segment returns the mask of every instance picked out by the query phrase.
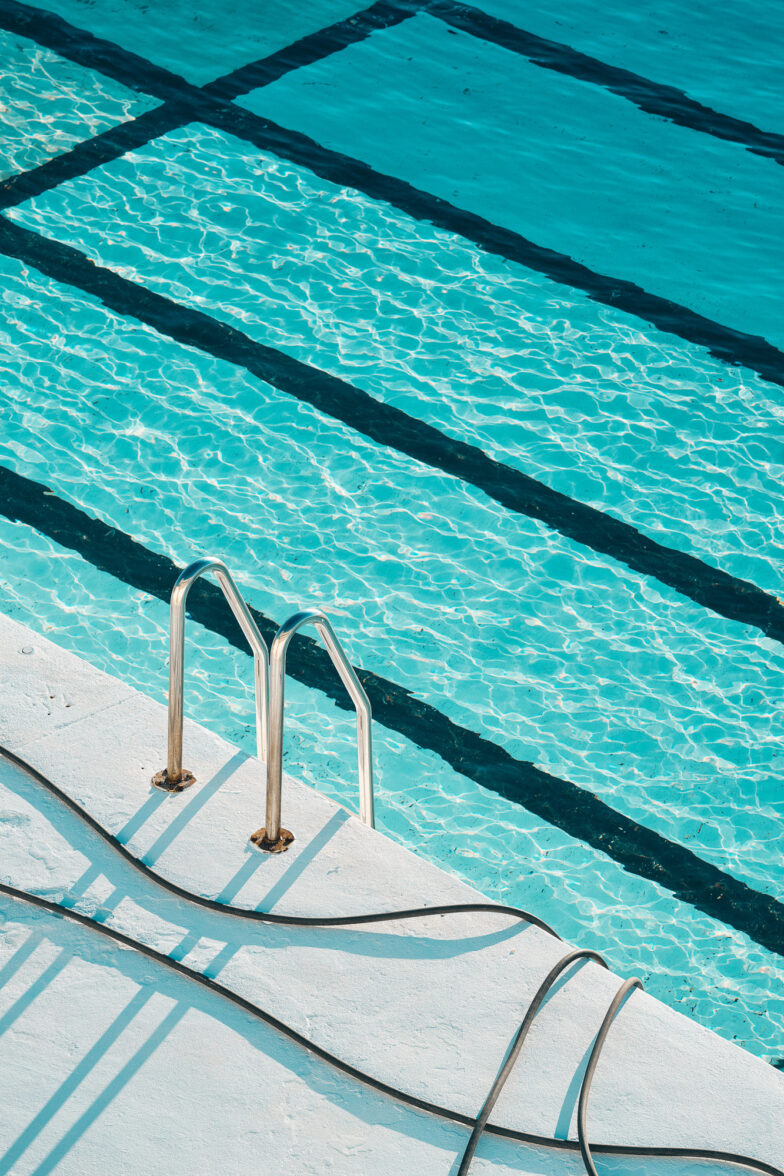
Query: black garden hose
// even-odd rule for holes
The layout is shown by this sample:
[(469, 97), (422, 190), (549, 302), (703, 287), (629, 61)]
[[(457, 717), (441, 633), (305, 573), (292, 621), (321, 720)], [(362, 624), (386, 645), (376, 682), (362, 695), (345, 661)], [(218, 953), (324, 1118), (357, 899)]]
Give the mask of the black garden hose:
[[(578, 1109), (578, 1141), (553, 1139), (488, 1123), (489, 1115), (521, 1049), (529, 1029), (545, 995), (559, 975), (575, 960), (587, 957), (607, 966), (595, 952), (577, 950), (569, 953), (557, 963), (537, 990), (502, 1068), (476, 1119), (397, 1089), (346, 1062), (238, 994), (195, 969), (73, 909), (0, 882), (0, 892), (14, 900), (32, 905), (95, 931), (214, 992), (312, 1053), (340, 1072), (405, 1105), (473, 1129), (458, 1173), (467, 1175), (481, 1132), (531, 1145), (572, 1153), (581, 1152), (588, 1176), (597, 1176), (591, 1153), (637, 1157), (663, 1157), (717, 1161), (746, 1168), (770, 1176), (784, 1176), (784, 1171), (763, 1161), (735, 1154), (707, 1149), (625, 1146), (587, 1143), (585, 1126), (590, 1085), (610, 1026), (632, 986), (641, 986), (639, 979), (627, 980), (615, 996), (597, 1035), (581, 1087)], [(13, 752), (0, 747), (0, 752), (54, 795), (148, 879), (187, 902), (224, 913), (228, 917), (250, 919), (287, 926), (347, 926), (452, 913), (487, 911), (515, 916), (556, 935), (542, 920), (517, 908), (485, 903), (472, 903), (330, 918), (278, 915), (229, 906), (192, 893), (162, 877), (134, 855), (91, 816), (44, 775)]]
[(149, 867), (66, 793), (40, 772), (12, 751), (0, 746), (0, 754), (23, 770), (67, 807), (130, 864), (153, 882), (186, 902), (211, 910), (229, 914), (241, 919), (285, 926), (336, 927), (351, 926), (458, 913), (486, 912), (507, 915), (536, 926), (562, 941), (560, 936), (546, 923), (534, 915), (515, 907), (488, 903), (467, 903), (420, 907), (398, 911), (346, 916), (291, 916), (228, 905), (192, 892), (176, 884)]
[(569, 953), (554, 965), (535, 994), (511, 1045), (503, 1065), (490, 1090), (475, 1123), (456, 1176), (467, 1176), (472, 1159), (482, 1133), (485, 1129), (490, 1115), (500, 1093), (518, 1057), (529, 1030), (546, 995), (557, 979), (571, 964), (581, 959), (591, 959), (607, 969), (607, 964), (597, 952), (579, 948)]
[(643, 989), (641, 981), (636, 976), (626, 980), (618, 990), (603, 1020), (595, 1040), (581, 1085), (578, 1104), (578, 1137), (582, 1158), (588, 1176), (598, 1176), (593, 1160), (587, 1137), (586, 1119), (589, 1094), (595, 1070), (609, 1030), (628, 994), (635, 988)]

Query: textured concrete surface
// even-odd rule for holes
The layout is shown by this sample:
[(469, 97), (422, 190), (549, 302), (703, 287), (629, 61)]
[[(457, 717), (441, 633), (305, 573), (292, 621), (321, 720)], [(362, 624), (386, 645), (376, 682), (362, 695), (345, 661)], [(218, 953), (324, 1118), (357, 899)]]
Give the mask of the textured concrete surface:
[[(187, 980), (92, 933), (4, 898), (0, 902), (0, 1172), (106, 1172), (107, 1155), (123, 1157), (115, 1171), (166, 1171), (197, 1173), (261, 1171), (360, 1173), (452, 1173), (468, 1132), (377, 1095)], [(346, 1061), (398, 1088), (470, 1115), (477, 1112), (534, 990), (567, 946), (536, 928), (485, 912), (347, 929), (286, 928), (250, 923), (190, 906), (147, 881), (34, 779), (0, 758), (0, 880), (78, 909), (216, 978)], [(194, 892), (240, 906), (300, 915), (358, 913), (482, 899), (479, 895), (288, 776), (284, 782), (283, 815), (297, 838), (287, 854), (266, 856), (248, 844), (248, 834), (263, 823), (264, 766), (187, 721), (184, 762), (198, 782), (180, 796), (152, 790), (149, 779), (165, 760), (165, 709), (16, 623), (0, 616), (0, 742), (45, 774), (157, 872)], [(595, 1142), (730, 1150), (784, 1167), (784, 1076), (644, 994), (633, 993), (612, 1029), (592, 1087), (589, 1134)], [(495, 1123), (542, 1135), (575, 1138), (576, 1102), (587, 1053), (620, 979), (589, 963), (576, 969), (545, 1004), (492, 1117)], [(485, 1138), (474, 1172), (580, 1173), (580, 1157)], [(719, 1172), (721, 1165), (600, 1159), (609, 1172)]]

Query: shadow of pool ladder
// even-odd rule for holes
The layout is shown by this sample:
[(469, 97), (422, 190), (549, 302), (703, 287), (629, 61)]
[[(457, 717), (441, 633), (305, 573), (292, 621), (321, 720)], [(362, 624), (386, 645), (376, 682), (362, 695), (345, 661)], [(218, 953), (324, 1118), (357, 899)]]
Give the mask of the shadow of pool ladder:
[(186, 600), (193, 584), (204, 575), (213, 573), (253, 653), (254, 666), (257, 754), (267, 765), (265, 825), (251, 835), (251, 841), (261, 849), (271, 852), (285, 851), (294, 837), (281, 823), (282, 778), (286, 660), (291, 638), (308, 624), (314, 626), (356, 708), (359, 781), (359, 817), (367, 825), (374, 827), (374, 792), (372, 750), (372, 713), (369, 699), (328, 618), (321, 609), (306, 609), (293, 614), (279, 627), (269, 649), (226, 564), (217, 557), (205, 557), (190, 563), (178, 577), (170, 597), (170, 629), (167, 767), (153, 776), (153, 785), (166, 791), (180, 792), (195, 781), (195, 775), (182, 767)]

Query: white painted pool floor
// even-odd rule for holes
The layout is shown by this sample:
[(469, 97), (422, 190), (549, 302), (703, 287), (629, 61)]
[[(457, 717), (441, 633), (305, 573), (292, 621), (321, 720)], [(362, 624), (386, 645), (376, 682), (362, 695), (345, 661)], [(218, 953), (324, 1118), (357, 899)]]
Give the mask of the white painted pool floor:
[[(348, 1077), (219, 996), (86, 928), (0, 895), (0, 1173), (320, 1173), (440, 1176), (455, 1172), (469, 1130), (405, 1106)], [(471, 1116), (477, 1114), (536, 987), (569, 947), (539, 929), (486, 912), (346, 929), (291, 928), (248, 922), (192, 906), (147, 880), (33, 777), (0, 755), (0, 880), (82, 912), (209, 975), (347, 1062), (396, 1088)], [(267, 856), (248, 844), (248, 835), (263, 823), (264, 765), (186, 720), (184, 762), (198, 781), (180, 795), (157, 792), (149, 782), (166, 761), (166, 708), (0, 615), (0, 742), (56, 784), (154, 870), (192, 892), (239, 906), (296, 915), (328, 916), (482, 900), (481, 895), (393, 842), (291, 777), (284, 780), (283, 822), (297, 838), (286, 854)], [(784, 1166), (784, 1076), (645, 994), (633, 993), (610, 1032), (592, 1088), (588, 1132), (593, 1142), (725, 1150)], [(573, 1139), (580, 1080), (597, 1029), (622, 979), (589, 962), (558, 987), (541, 1011), (491, 1120), (528, 1133)], [(485, 1136), (471, 1172), (576, 1176), (584, 1170), (579, 1156)], [(597, 1157), (602, 1173), (726, 1173), (719, 1163)]]

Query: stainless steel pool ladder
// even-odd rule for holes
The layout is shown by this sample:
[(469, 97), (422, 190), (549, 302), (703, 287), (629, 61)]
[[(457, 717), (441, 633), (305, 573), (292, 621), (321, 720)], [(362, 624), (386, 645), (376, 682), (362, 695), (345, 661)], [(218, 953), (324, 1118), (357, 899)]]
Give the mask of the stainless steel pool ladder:
[(281, 826), (282, 766), (286, 659), (291, 637), (307, 624), (314, 625), (356, 708), (359, 776), (359, 817), (366, 824), (374, 828), (374, 796), (372, 750), (372, 714), (370, 702), (326, 615), (319, 608), (297, 612), (280, 626), (272, 643), (270, 652), (225, 563), (216, 557), (198, 559), (186, 567), (175, 583), (170, 600), (170, 644), (167, 766), (152, 779), (158, 788), (178, 792), (195, 782), (194, 774), (182, 768), (185, 619), (188, 594), (195, 581), (207, 573), (213, 572), (253, 652), (258, 759), (267, 761), (266, 825), (251, 835), (251, 840), (261, 848), (273, 852), (285, 851), (294, 836)]
[(292, 835), (281, 827), (281, 806), (285, 676), (287, 652), (292, 637), (305, 625), (312, 624), (316, 629), (356, 708), (357, 716), (358, 769), (359, 779), (359, 817), (366, 824), (374, 828), (374, 798), (372, 753), (371, 708), (369, 700), (326, 615), (319, 609), (308, 609), (295, 614), (281, 625), (272, 643), (270, 654), (269, 747), (267, 771), (266, 826), (252, 835), (252, 840), (266, 849), (283, 848)]
[(157, 787), (172, 791), (181, 791), (196, 779), (191, 773), (182, 769), (185, 619), (188, 594), (193, 584), (206, 573), (214, 572), (225, 597), (253, 652), (256, 708), (257, 750), (258, 758), (266, 760), (268, 744), (268, 691), (269, 657), (266, 644), (225, 563), (218, 558), (202, 558), (188, 565), (176, 580), (170, 599), (170, 627), (167, 767), (152, 779)]

